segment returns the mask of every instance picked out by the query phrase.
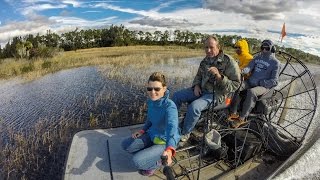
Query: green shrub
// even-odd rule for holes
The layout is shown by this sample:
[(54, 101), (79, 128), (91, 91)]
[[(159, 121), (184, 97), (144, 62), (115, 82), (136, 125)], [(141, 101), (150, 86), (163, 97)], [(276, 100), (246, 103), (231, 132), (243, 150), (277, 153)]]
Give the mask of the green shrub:
[(46, 69), (51, 67), (52, 63), (51, 61), (44, 61), (41, 66), (43, 68), (41, 69)]
[(29, 58), (31, 59), (38, 58), (51, 58), (55, 56), (59, 51), (59, 49), (54, 47), (39, 46), (38, 48), (34, 48), (30, 50), (30, 54)]
[(34, 70), (34, 64), (32, 63), (31, 63), (24, 65), (21, 69), (20, 67), (21, 73), (26, 73)]

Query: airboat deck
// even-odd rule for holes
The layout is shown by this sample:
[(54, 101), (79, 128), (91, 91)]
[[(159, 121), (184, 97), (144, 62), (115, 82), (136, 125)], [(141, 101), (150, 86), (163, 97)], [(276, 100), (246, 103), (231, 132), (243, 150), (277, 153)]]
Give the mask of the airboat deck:
[[(132, 157), (133, 156), (121, 149), (121, 141), (125, 138), (131, 135), (132, 132), (142, 127), (142, 124), (138, 125), (116, 128), (107, 129), (87, 130), (79, 132), (73, 137), (73, 139), (66, 164), (64, 178), (66, 180), (97, 179), (95, 180), (128, 179), (138, 180), (149, 179), (167, 179), (162, 172), (162, 168), (156, 171), (154, 175), (150, 177), (140, 175), (130, 162)], [(240, 166), (235, 170), (230, 169), (226, 163), (222, 161), (217, 162), (204, 167), (201, 170), (199, 179), (249, 179), (254, 179), (259, 177), (259, 171), (265, 173), (270, 174), (280, 165), (280, 161), (272, 168), (257, 159), (253, 158)], [(187, 170), (198, 166), (197, 155), (193, 158), (183, 161), (184, 158), (187, 157), (185, 148), (179, 148), (176, 157), (180, 162), (180, 165), (174, 166), (174, 172), (183, 173), (179, 166), (185, 166)], [(178, 179), (197, 179), (197, 171), (191, 172), (185, 172), (185, 177), (182, 176)], [(192, 146), (187, 146), (187, 148), (192, 148)]]
[(87, 130), (79, 132), (74, 136), (70, 149), (66, 165), (64, 179), (67, 180), (92, 179), (102, 179), (106, 180), (111, 179), (149, 179), (140, 175), (137, 171), (130, 163), (131, 155), (121, 149), (121, 141), (132, 133), (132, 131), (142, 126), (143, 125), (134, 125), (136, 126), (123, 127), (112, 129), (107, 129)]

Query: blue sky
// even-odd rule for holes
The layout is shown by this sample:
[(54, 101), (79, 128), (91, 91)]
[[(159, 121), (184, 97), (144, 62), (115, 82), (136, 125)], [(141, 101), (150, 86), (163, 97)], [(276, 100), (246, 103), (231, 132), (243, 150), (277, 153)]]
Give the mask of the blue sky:
[[(54, 32), (61, 33), (79, 28), (101, 28), (110, 26), (112, 24), (118, 25), (122, 24), (127, 28), (131, 30), (140, 30), (152, 32), (156, 30), (168, 30), (172, 32), (177, 29), (205, 33), (214, 33), (231, 35), (236, 34), (245, 37), (251, 37), (261, 39), (270, 39), (280, 46), (291, 47), (299, 49), (320, 56), (320, 1), (316, 0), (230, 0), (156, 0), (70, 0), (0, 0), (0, 44), (3, 45), (15, 36), (23, 36), (27, 34), (34, 34), (38, 33), (43, 34), (49, 29)], [(281, 44), (279, 38), (281, 29), (284, 22), (286, 23), (286, 27), (287, 35)]]

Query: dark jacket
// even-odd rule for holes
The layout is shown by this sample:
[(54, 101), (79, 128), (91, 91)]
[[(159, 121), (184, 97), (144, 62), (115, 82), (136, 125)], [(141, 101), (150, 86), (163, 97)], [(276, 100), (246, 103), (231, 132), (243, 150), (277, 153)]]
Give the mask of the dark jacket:
[[(193, 82), (193, 86), (198, 85), (201, 87), (202, 91), (211, 93), (215, 90), (215, 97), (219, 104), (220, 103), (224, 102), (227, 96), (232, 92), (236, 91), (240, 84), (240, 70), (238, 65), (236, 61), (232, 59), (229, 55), (224, 54), (223, 51), (220, 51), (219, 55), (215, 57), (211, 58), (207, 57), (202, 60), (199, 67), (196, 75)], [(209, 72), (208, 73), (208, 68), (213, 66), (217, 67), (220, 73), (223, 77), (223, 79), (219, 81), (214, 79), (216, 78)]]

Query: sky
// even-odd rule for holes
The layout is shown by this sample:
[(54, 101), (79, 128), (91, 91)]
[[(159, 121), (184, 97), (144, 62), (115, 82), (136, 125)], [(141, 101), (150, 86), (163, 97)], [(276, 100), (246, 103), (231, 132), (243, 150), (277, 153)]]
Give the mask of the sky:
[[(124, 25), (127, 29), (141, 31), (139, 30), (152, 32), (158, 30), (162, 31), (167, 30), (172, 33), (175, 30), (198, 32), (202, 33), (226, 35), (238, 35), (243, 37), (256, 38), (261, 40), (266, 39), (270, 39), (276, 44), (280, 46), (296, 48), (312, 54), (320, 56), (320, 0), (201, 0), (110, 0), (0, 0), (0, 43), (2, 47), (11, 39), (16, 36), (23, 36), (29, 34), (45, 34), (48, 29), (59, 34), (77, 29), (89, 29), (106, 28), (112, 25)], [(285, 22), (287, 37), (286, 35), (281, 43), (280, 39), (281, 28)]]

